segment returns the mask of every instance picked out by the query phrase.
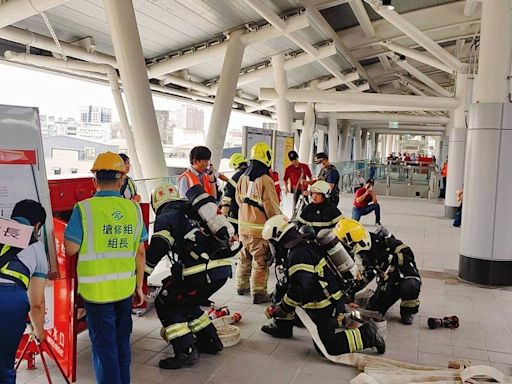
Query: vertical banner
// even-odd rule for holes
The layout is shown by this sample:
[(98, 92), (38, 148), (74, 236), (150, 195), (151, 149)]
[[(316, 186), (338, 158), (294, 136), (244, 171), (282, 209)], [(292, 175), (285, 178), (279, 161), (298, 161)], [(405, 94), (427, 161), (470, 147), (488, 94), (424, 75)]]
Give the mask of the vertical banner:
[(284, 175), (284, 172), (287, 166), (291, 164), (287, 154), (294, 149), (294, 143), (295, 137), (294, 133), (291, 133), (279, 131), (274, 131), (273, 149), (274, 155), (273, 169), (279, 173), (281, 180)]

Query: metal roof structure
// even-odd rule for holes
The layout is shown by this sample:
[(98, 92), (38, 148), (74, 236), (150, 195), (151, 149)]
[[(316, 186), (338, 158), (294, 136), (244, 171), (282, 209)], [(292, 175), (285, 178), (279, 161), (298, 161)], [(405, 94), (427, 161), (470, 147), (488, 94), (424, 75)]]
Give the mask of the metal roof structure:
[[(317, 78), (323, 82), (320, 89), (364, 91), (388, 94), (417, 94), (438, 95), (442, 94), (413, 71), (417, 69), (452, 94), (453, 90), (453, 74), (432, 66), (437, 59), (378, 12), (380, 0), (133, 0), (142, 47), (153, 91), (171, 93), (177, 97), (213, 102), (217, 84), (221, 71), (225, 50), (218, 48), (225, 45), (230, 32), (241, 29), (247, 39), (234, 107), (251, 112), (271, 115), (276, 111), (270, 102), (262, 104), (258, 97), (261, 88), (274, 86), (271, 57), (281, 53), (285, 53), (288, 87), (304, 87)], [(33, 55), (60, 57), (61, 50), (55, 43), (38, 44), (39, 38), (52, 39), (52, 34), (65, 45), (73, 44), (101, 62), (113, 65), (115, 61), (112, 41), (102, 0), (86, 0), (52, 1), (59, 4), (44, 11), (46, 18), (34, 11), (33, 15), (8, 26), (1, 18), (2, 8), (21, 0), (7, 0), (0, 9), (0, 55), (5, 51), (26, 52), (27, 45)], [(476, 0), (392, 0), (392, 4), (401, 21), (407, 22), (463, 63), (475, 56), (479, 30), (480, 7)], [(385, 42), (394, 43), (403, 48), (416, 51), (420, 56), (407, 57), (408, 69), (401, 65), (399, 56), (389, 57), (395, 47), (385, 46)], [(290, 34), (275, 27), (276, 22), (282, 22), (289, 28)], [(74, 76), (95, 77), (83, 72), (73, 71)], [(313, 56), (304, 51), (304, 44), (314, 49)], [(68, 52), (67, 56), (84, 61), (84, 56), (78, 57)], [(421, 62), (416, 59), (423, 57), (427, 59)]]

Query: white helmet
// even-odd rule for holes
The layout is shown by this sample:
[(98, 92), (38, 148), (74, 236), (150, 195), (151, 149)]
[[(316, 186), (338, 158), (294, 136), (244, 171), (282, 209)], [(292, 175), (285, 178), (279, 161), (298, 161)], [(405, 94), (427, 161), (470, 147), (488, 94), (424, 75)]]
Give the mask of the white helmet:
[(263, 239), (268, 240), (280, 241), (281, 239), (287, 231), (294, 227), (294, 226), (286, 216), (282, 215), (275, 215), (267, 220), (264, 225), (262, 232)]
[(327, 198), (331, 191), (330, 185), (326, 181), (320, 180), (315, 182), (315, 183), (311, 185), (310, 190), (313, 193), (319, 193), (324, 194)]
[(157, 212), (158, 208), (169, 201), (173, 201), (180, 200), (180, 196), (176, 187), (168, 182), (163, 182), (158, 185), (154, 187), (151, 193), (151, 205), (155, 213)]

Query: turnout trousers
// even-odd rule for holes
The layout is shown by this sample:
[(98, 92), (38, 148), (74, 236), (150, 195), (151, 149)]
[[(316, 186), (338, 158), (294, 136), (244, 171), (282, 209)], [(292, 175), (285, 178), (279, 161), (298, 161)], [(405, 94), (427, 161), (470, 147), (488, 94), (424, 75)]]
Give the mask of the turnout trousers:
[(240, 240), (242, 241), (243, 247), (239, 255), (236, 273), (236, 285), (238, 290), (245, 290), (250, 288), (253, 296), (257, 294), (267, 294), (267, 285), (269, 273), (267, 261), (270, 251), (268, 241), (248, 235), (240, 234)]
[(415, 314), (418, 312), (420, 303), (419, 298), (421, 285), (421, 281), (419, 277), (412, 276), (408, 276), (396, 281), (391, 280), (386, 283), (388, 284), (379, 287), (377, 291), (372, 297), (367, 305), (367, 309), (377, 311), (384, 315), (391, 306), (401, 299), (400, 311), (400, 315)]

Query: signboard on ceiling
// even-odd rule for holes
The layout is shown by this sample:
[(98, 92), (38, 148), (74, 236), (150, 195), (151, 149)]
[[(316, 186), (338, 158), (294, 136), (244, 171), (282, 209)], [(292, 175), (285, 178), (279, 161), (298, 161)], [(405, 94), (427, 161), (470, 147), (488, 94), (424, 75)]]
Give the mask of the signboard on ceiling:
[(279, 131), (274, 131), (274, 139), (273, 152), (274, 156), (273, 167), (274, 171), (278, 172), (282, 180), (283, 175), (284, 177), (284, 172), (287, 166), (291, 164), (287, 154), (294, 149), (294, 133), (285, 132)]
[(248, 158), (250, 157), (250, 151), (253, 145), (259, 142), (264, 142), (270, 146), (268, 147), (272, 147), (273, 141), (273, 130), (246, 126), (243, 126), (243, 132), (242, 151), (244, 155)]

